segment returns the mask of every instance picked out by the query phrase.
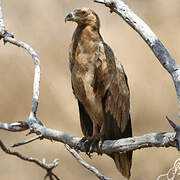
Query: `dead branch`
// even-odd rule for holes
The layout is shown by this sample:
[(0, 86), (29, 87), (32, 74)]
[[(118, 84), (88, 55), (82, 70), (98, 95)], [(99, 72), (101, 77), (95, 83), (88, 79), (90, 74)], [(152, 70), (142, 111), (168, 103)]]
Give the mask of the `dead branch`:
[[(46, 170), (49, 177), (52, 176), (57, 177), (52, 171), (59, 163), (59, 159), (56, 159), (52, 162), (54, 163), (48, 164), (47, 164), (45, 159), (44, 159), (41, 161), (38, 160), (34, 158), (25, 156), (19, 153), (20, 152), (13, 151), (9, 149), (7, 149), (3, 142), (0, 139), (0, 146), (3, 151), (8, 154), (13, 155), (23, 160), (30, 162), (32, 162), (36, 164), (42, 168)], [(59, 180), (59, 178), (55, 178), (58, 180)]]
[(10, 124), (6, 123), (1, 123), (0, 121), (0, 129), (6, 130), (9, 131), (16, 132), (23, 131), (29, 128), (26, 122), (19, 122)]
[(103, 175), (94, 167), (90, 165), (81, 158), (81, 157), (76, 150), (72, 149), (69, 145), (65, 144), (66, 149), (70, 152), (81, 165), (90, 171), (94, 174), (101, 180), (110, 180), (110, 178), (108, 178)]
[(5, 26), (3, 20), (3, 16), (2, 9), (1, 0), (0, 3), (0, 36), (3, 36), (5, 33)]
[[(116, 152), (125, 152), (139, 149), (143, 148), (156, 147), (176, 147), (177, 143), (176, 139), (175, 138), (175, 133), (168, 133), (165, 132), (161, 133), (154, 133), (146, 134), (142, 136), (135, 136), (131, 138), (127, 138), (116, 140), (105, 140), (102, 146), (102, 151), (103, 153)], [(61, 131), (54, 130), (38, 124), (34, 124), (36, 125), (36, 130), (35, 128), (34, 133), (39, 134), (41, 134), (44, 139), (52, 140), (66, 144), (67, 144), (71, 147), (76, 148), (80, 140), (80, 138), (72, 136), (68, 134)], [(85, 149), (83, 145), (82, 146), (80, 150), (85, 153)]]
[(33, 96), (32, 101), (29, 118), (28, 117), (27, 123), (29, 127), (30, 131), (33, 131), (33, 128), (31, 127), (34, 121), (35, 122), (39, 124), (43, 124), (36, 118), (36, 114), (38, 106), (39, 96), (40, 78), (40, 62), (37, 54), (31, 46), (21, 41), (16, 40), (13, 35), (9, 34), (7, 31), (3, 22), (3, 15), (1, 3), (1, 0), (0, 1), (0, 39), (2, 38), (4, 42), (4, 43), (8, 42), (12, 44), (25, 49), (31, 56), (33, 60), (34, 66), (34, 75), (33, 92)]

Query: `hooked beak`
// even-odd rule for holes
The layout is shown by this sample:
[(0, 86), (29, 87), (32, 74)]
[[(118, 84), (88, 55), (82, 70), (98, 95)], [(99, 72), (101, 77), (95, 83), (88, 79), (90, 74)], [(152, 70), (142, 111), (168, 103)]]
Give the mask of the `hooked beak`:
[(74, 17), (72, 13), (68, 13), (65, 17), (65, 24), (67, 21), (71, 21), (75, 18), (72, 17)]

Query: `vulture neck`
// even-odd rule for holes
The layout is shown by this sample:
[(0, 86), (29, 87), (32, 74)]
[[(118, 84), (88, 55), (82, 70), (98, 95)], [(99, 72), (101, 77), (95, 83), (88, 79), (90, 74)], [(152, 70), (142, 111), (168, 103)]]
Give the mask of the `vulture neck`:
[(98, 54), (94, 53), (98, 50), (98, 45), (102, 40), (102, 38), (99, 32), (99, 28), (95, 27), (97, 26), (87, 25), (78, 25), (74, 33), (72, 40), (72, 54), (70, 54), (70, 55), (74, 61), (74, 63), (78, 65), (77, 67), (79, 68), (84, 72), (88, 70), (90, 64), (94, 64), (95, 56)]
[(89, 41), (98, 41), (102, 39), (102, 38), (99, 32), (99, 26), (97, 24), (93, 23), (91, 24), (78, 24), (77, 28), (76, 29), (75, 34), (76, 38), (80, 38), (81, 40), (83, 39)]

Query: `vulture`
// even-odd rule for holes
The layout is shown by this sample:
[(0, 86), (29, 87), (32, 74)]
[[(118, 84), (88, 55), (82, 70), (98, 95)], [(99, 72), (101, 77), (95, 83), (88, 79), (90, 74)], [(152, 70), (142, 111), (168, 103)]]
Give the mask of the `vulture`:
[[(65, 21), (72, 21), (77, 23), (77, 26), (73, 35), (69, 50), (69, 60), (71, 75), (71, 80), (73, 92), (78, 102), (81, 128), (84, 136), (82, 139), (86, 148), (87, 153), (92, 153), (96, 147), (97, 149), (104, 140), (116, 140), (122, 138), (132, 137), (132, 133), (130, 113), (130, 94), (126, 75), (122, 66), (115, 56), (112, 50), (104, 41), (100, 33), (100, 21), (98, 16), (94, 11), (89, 8), (80, 8), (74, 10), (66, 15)], [(132, 151), (124, 153), (117, 152), (109, 153), (108, 154), (114, 161), (117, 168), (125, 178), (129, 179), (131, 174), (130, 171), (132, 163)]]

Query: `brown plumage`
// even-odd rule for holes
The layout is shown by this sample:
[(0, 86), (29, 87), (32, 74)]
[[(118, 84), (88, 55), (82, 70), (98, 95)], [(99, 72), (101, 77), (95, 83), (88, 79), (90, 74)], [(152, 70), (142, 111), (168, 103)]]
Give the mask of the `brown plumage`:
[[(95, 12), (88, 8), (82, 8), (80, 9), (76, 9), (65, 17), (65, 21), (75, 21), (78, 25), (73, 35), (70, 47), (69, 54), (70, 67), (73, 92), (78, 101), (80, 117), (81, 127), (86, 140), (86, 148), (88, 144), (89, 146), (86, 150), (91, 153), (99, 141), (108, 140), (106, 139), (113, 140), (132, 136), (131, 121), (129, 112), (130, 108), (129, 96), (130, 96), (126, 75), (120, 62), (116, 58), (112, 50), (103, 40), (99, 32), (100, 22), (98, 17)], [(112, 153), (108, 154), (115, 162), (117, 168), (126, 178), (130, 179), (130, 172), (132, 161), (132, 152), (125, 153)]]

